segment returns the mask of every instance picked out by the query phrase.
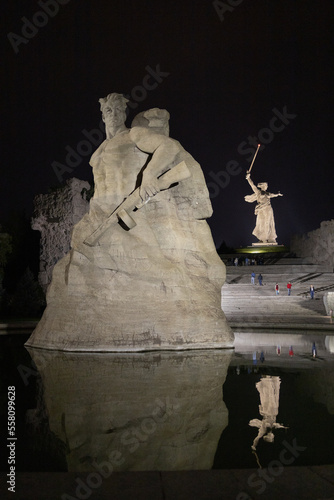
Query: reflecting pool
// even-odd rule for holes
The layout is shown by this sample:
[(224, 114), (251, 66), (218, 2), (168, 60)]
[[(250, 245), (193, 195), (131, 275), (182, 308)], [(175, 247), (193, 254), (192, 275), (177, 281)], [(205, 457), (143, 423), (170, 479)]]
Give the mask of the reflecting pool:
[[(64, 471), (123, 470), (142, 471), (247, 468), (275, 466), (333, 464), (334, 412), (334, 371), (333, 338), (323, 335), (308, 336), (287, 334), (282, 336), (245, 334), (236, 337), (236, 350), (211, 350), (130, 354), (76, 354), (25, 348), (24, 344), (29, 335), (14, 333), (0, 336), (2, 400), (1, 411), (3, 441), (7, 439), (6, 412), (7, 386), (16, 387), (16, 450), (18, 471)], [(7, 458), (2, 457), (1, 470), (7, 470)]]

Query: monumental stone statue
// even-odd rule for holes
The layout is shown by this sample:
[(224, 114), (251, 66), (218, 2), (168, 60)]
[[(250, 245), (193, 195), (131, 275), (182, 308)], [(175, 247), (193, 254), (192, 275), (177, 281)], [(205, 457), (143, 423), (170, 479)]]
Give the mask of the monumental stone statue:
[(265, 182), (255, 185), (250, 176), (250, 171), (246, 175), (246, 179), (250, 185), (254, 193), (250, 195), (245, 196), (245, 201), (250, 203), (256, 201), (257, 203), (255, 209), (256, 221), (256, 225), (252, 233), (253, 235), (257, 237), (260, 243), (267, 244), (277, 244), (276, 240), (277, 236), (275, 226), (273, 210), (272, 208), (270, 199), (279, 196), (283, 196), (281, 193), (273, 194), (267, 191), (269, 185)]
[(200, 165), (182, 147), (179, 142), (169, 137), (169, 112), (155, 108), (137, 116), (130, 130), (125, 125), (127, 100), (121, 94), (113, 93), (100, 100), (102, 114), (106, 127), (106, 139), (93, 154), (90, 163), (93, 169), (95, 188), (89, 211), (73, 229), (70, 252), (56, 264), (47, 296), (47, 307), (42, 318), (27, 344), (33, 346), (76, 351), (137, 351), (151, 349), (172, 349), (232, 347), (233, 336), (220, 305), (220, 289), (225, 280), (225, 267), (216, 251), (208, 224), (205, 219), (211, 216), (212, 210), (208, 192)]

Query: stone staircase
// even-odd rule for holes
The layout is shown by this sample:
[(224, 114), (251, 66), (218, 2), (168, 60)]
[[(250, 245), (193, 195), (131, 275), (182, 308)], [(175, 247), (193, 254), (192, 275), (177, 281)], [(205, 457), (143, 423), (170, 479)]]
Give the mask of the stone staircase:
[[(324, 328), (333, 329), (332, 318), (327, 317), (323, 301), (323, 296), (326, 291), (334, 290), (334, 274), (328, 271), (326, 266), (309, 264), (301, 259), (280, 259), (276, 264), (252, 266), (226, 266), (227, 273), (226, 282), (222, 288), (222, 308), (233, 329), (262, 328), (268, 327), (283, 328)], [(309, 288), (311, 284), (315, 287), (315, 299), (310, 299)], [(289, 297), (286, 286), (289, 280), (292, 284), (292, 293)], [(256, 275), (255, 284), (251, 285), (251, 274), (254, 270)], [(275, 289), (275, 283), (279, 283), (280, 293), (276, 296)], [(263, 279), (263, 286), (259, 285), (258, 276), (261, 272)]]

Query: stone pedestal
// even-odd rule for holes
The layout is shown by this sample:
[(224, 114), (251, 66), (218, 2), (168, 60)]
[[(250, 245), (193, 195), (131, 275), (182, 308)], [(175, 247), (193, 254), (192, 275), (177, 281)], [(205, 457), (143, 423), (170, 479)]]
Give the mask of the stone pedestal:
[(276, 242), (272, 243), (254, 242), (256, 243), (252, 243), (252, 247), (267, 247), (278, 246), (278, 244)]

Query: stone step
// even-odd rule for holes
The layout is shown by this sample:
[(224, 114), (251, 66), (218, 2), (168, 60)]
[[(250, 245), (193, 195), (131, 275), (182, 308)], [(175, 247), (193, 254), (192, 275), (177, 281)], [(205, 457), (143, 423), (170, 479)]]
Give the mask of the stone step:
[(320, 272), (325, 273), (331, 273), (332, 269), (328, 266), (323, 264), (304, 264), (297, 263), (293, 264), (283, 264), (248, 266), (226, 266), (227, 273), (232, 275), (237, 274), (251, 274), (253, 270), (257, 274), (261, 273), (262, 274), (286, 274), (305, 273), (303, 274), (312, 273), (316, 273)]
[[(291, 281), (293, 287), (299, 287), (308, 289), (312, 283), (318, 290), (321, 288), (334, 288), (334, 275), (331, 273), (295, 273), (287, 275), (281, 275), (266, 273), (261, 273), (263, 278), (263, 284), (266, 288), (267, 285), (274, 287), (275, 283), (279, 283), (281, 289), (285, 288), (288, 281)], [(227, 286), (247, 286), (257, 288), (259, 287), (258, 278), (258, 274), (256, 274), (255, 283), (253, 286), (251, 282), (251, 275), (250, 273), (246, 275), (241, 274), (235, 275), (227, 274), (224, 288)]]
[[(238, 328), (244, 329), (257, 327), (261, 324), (264, 329), (271, 326), (273, 329), (299, 325), (309, 328), (314, 324), (319, 324), (329, 329), (334, 326), (326, 324), (331, 320), (327, 317), (323, 299), (324, 294), (329, 290), (334, 290), (334, 274), (324, 266), (313, 265), (299, 259), (281, 259), (280, 264), (249, 266), (226, 267), (226, 280), (221, 292), (221, 300), (222, 308), (233, 329)], [(315, 301), (309, 297), (309, 288), (311, 284), (315, 287)], [(292, 292), (289, 297), (286, 287), (289, 280), (292, 284)], [(259, 285), (257, 277), (261, 272), (263, 279), (263, 286)], [(256, 275), (255, 284), (251, 284), (251, 274), (254, 270)], [(275, 289), (276, 282), (280, 288), (280, 294), (276, 296)]]

